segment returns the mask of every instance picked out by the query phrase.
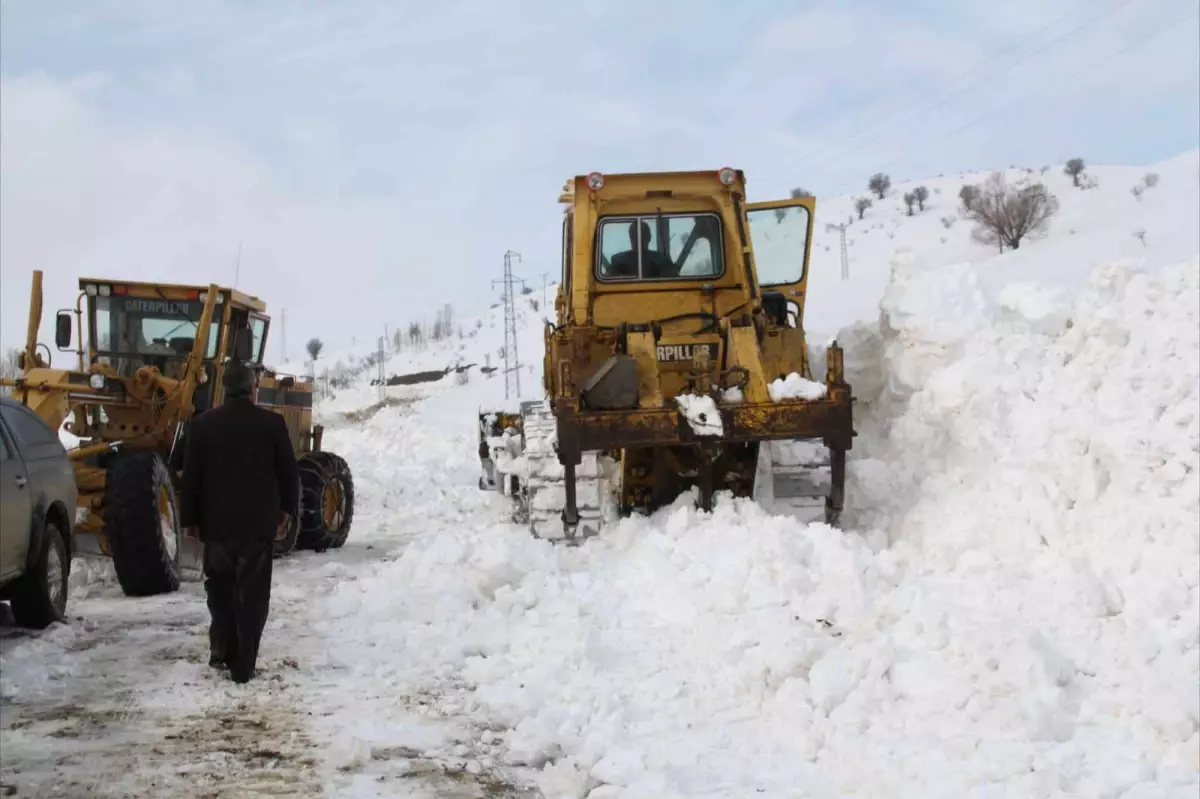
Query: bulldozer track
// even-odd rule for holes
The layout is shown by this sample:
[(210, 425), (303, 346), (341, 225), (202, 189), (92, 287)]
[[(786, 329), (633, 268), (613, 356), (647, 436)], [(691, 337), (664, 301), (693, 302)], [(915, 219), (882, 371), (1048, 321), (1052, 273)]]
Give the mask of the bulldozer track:
[(566, 492), (564, 471), (556, 451), (557, 431), (556, 420), (546, 400), (522, 404), (523, 477), (518, 498), (517, 522), (527, 523), (534, 537), (550, 539), (582, 539), (598, 533), (601, 523), (602, 488), (598, 454), (583, 452), (581, 462), (576, 468), (576, 497), (579, 516), (578, 524), (573, 530), (565, 523), (563, 515), (566, 505)]
[[(611, 517), (610, 487), (604, 472), (604, 461), (598, 452), (584, 452), (576, 469), (576, 496), (579, 520), (573, 529), (565, 523), (566, 493), (565, 474), (557, 452), (557, 423), (547, 400), (521, 403), (520, 451), (498, 469), (504, 478), (496, 481), (497, 487), (514, 500), (513, 521), (528, 527), (536, 538), (577, 542), (598, 534)], [(753, 497), (768, 512), (806, 522), (824, 522), (837, 526), (841, 515), (831, 507), (834, 484), (831, 451), (819, 440), (800, 439), (761, 442)]]

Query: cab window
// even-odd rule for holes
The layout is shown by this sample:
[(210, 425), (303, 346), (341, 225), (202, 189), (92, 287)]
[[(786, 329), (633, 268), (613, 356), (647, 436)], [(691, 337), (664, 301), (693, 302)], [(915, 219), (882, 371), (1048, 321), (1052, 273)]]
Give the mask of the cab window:
[(810, 222), (810, 212), (804, 205), (778, 208), (756, 209), (749, 211), (747, 215), (753, 248), (757, 279), (760, 286), (768, 287), (795, 284), (804, 278)]
[(265, 355), (265, 341), (267, 330), (267, 320), (263, 317), (253, 315), (250, 319), (250, 324), (253, 342), (252, 347), (252, 359), (258, 363), (262, 363)]
[(601, 281), (641, 281), (715, 278), (723, 274), (721, 222), (717, 215), (708, 213), (693, 214), (654, 214), (603, 218), (598, 229), (597, 275)]

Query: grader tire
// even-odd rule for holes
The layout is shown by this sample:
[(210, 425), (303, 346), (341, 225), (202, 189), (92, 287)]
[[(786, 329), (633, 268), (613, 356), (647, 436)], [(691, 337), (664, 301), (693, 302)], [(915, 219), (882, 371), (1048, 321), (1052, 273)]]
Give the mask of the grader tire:
[(126, 596), (147, 596), (177, 591), (180, 584), (178, 556), (181, 534), (176, 496), (165, 464), (159, 455), (149, 452), (129, 452), (118, 455), (108, 470), (103, 514), (104, 530), (109, 543), (119, 584)]
[(315, 452), (303, 456), (298, 463), (301, 482), (301, 522), (297, 548), (314, 550), (320, 552), (330, 548), (339, 548), (346, 542), (354, 512), (354, 489), (352, 476), (346, 460), (329, 452)]
[(288, 510), (291, 518), (287, 532), (283, 539), (274, 541), (273, 557), (283, 557), (289, 554), (296, 548), (300, 533), (301, 525), (300, 511), (302, 500), (302, 488), (298, 485), (296, 506)]

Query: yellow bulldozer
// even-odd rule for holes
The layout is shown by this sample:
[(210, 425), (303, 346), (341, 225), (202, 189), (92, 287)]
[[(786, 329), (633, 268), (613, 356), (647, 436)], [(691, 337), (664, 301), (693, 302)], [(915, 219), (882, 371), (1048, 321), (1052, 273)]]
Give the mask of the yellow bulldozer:
[(854, 438), (851, 389), (844, 379), (842, 351), (835, 341), (826, 351), (824, 376), (814, 382), (802, 323), (815, 208), (812, 197), (747, 203), (743, 172), (726, 167), (714, 171), (579, 175), (563, 188), (562, 275), (555, 302), (555, 319), (544, 330), (543, 398), (479, 415), (480, 487), (513, 497), (516, 519), (542, 538), (582, 540), (613, 519), (670, 505), (685, 491), (696, 491), (698, 505), (708, 511), (718, 490), (756, 499), (782, 512), (838, 525), (844, 508), (846, 454)]
[(33, 272), (30, 311), (25, 348), (18, 358), (19, 378), (4, 381), (14, 396), (53, 427), (79, 439), (67, 452), (75, 468), (79, 499), (73, 522), (77, 552), (111, 556), (120, 585), (127, 595), (142, 596), (178, 590), (181, 570), (200, 566), (203, 546), (182, 534), (177, 506), (189, 420), (222, 402), (224, 369), (236, 358), (257, 373), (257, 403), (284, 416), (299, 463), (301, 500), (285, 537), (274, 545), (277, 556), (298, 548), (321, 550), (340, 547), (348, 536), (353, 515), (354, 483), (345, 459), (321, 449), (323, 428), (312, 424), (312, 382), (263, 367), (270, 321), (262, 300), (231, 288), (175, 285), (108, 279), (81, 278), (74, 310), (59, 310), (55, 322), (55, 346), (73, 365), (54, 367), (50, 348), (36, 341), (42, 315), (42, 272)]

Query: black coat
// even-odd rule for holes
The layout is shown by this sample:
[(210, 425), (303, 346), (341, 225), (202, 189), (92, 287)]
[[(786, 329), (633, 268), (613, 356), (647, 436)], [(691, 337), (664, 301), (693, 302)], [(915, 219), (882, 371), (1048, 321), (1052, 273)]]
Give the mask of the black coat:
[(221, 406), (194, 417), (187, 430), (180, 513), (183, 527), (199, 527), (201, 541), (273, 538), (283, 510), (295, 514), (299, 490), (297, 464), (283, 416), (256, 406), (245, 398), (229, 398)]

